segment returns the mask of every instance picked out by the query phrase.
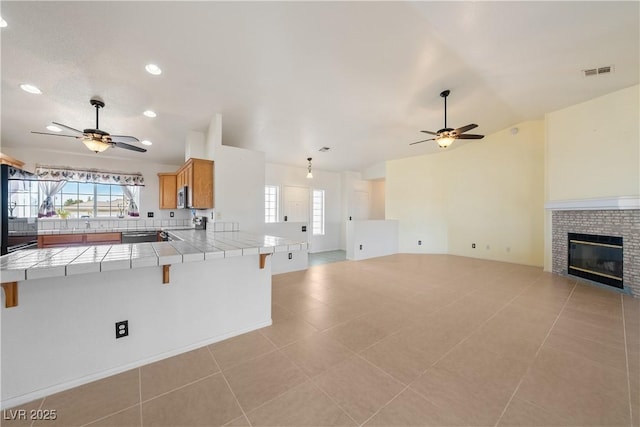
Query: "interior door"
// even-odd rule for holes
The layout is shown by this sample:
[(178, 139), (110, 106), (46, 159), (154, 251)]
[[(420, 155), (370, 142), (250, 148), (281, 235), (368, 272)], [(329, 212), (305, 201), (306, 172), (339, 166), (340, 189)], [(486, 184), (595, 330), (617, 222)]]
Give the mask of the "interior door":
[(309, 213), (310, 209), (309, 207), (310, 193), (308, 187), (283, 186), (283, 215), (282, 220), (289, 222), (309, 222)]

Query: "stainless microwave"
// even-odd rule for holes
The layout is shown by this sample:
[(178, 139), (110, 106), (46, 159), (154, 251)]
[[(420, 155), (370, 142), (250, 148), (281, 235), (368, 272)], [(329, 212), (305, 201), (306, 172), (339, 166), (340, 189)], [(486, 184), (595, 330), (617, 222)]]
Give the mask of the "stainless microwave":
[(179, 188), (177, 194), (177, 208), (181, 209), (182, 208), (189, 208), (188, 194), (189, 190), (187, 186), (182, 186), (184, 187)]

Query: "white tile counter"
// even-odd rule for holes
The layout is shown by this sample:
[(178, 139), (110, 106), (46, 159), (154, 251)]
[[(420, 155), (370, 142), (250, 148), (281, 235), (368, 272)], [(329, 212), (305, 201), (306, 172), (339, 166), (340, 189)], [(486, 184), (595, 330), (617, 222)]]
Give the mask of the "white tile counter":
[(0, 257), (0, 274), (2, 283), (89, 273), (203, 261), (211, 259), (235, 257), (289, 251), (298, 251), (306, 248), (308, 243), (274, 236), (261, 235), (238, 231), (216, 232), (191, 229), (187, 230), (167, 230), (176, 241), (144, 243), (40, 249), (32, 249), (14, 252)]

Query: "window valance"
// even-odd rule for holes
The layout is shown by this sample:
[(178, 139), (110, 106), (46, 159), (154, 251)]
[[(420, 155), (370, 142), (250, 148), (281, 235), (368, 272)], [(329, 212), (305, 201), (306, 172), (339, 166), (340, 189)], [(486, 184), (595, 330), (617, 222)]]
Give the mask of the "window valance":
[(35, 174), (38, 180), (61, 181), (69, 181), (87, 183), (107, 184), (129, 186), (144, 186), (144, 179), (141, 173), (127, 173), (97, 170), (95, 169), (82, 169), (36, 165)]

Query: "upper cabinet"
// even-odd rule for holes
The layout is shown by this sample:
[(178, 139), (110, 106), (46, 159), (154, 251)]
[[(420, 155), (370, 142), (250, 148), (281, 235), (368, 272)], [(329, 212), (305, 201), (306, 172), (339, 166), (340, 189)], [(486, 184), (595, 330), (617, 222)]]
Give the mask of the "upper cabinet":
[(159, 173), (159, 204), (161, 209), (167, 209), (176, 208), (177, 204), (177, 190), (185, 186), (188, 186), (188, 207), (198, 209), (210, 209), (214, 207), (214, 162), (210, 160), (191, 158), (174, 174)]
[(159, 181), (159, 209), (176, 209), (177, 205), (177, 177), (176, 173), (158, 173)]

